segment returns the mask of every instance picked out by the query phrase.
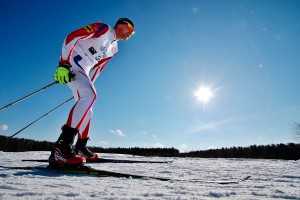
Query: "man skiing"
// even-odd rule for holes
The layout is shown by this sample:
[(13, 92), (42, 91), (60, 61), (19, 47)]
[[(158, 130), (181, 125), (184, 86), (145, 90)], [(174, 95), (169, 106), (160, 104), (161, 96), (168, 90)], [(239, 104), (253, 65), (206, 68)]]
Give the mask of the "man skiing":
[[(68, 119), (66, 123), (62, 128), (62, 132), (55, 144), (55, 148), (51, 153), (49, 160), (50, 164), (66, 165), (79, 164), (83, 163), (87, 160), (97, 160), (99, 155), (90, 151), (86, 146), (87, 144), (89, 131), (92, 115), (92, 107), (97, 98), (97, 93), (94, 86), (94, 82), (103, 70), (108, 62), (115, 56), (118, 51), (117, 41), (122, 40), (128, 40), (134, 33), (134, 24), (127, 18), (120, 18), (113, 28), (104, 23), (94, 23), (72, 32), (65, 38), (62, 48), (59, 65), (54, 75), (55, 80), (62, 84), (67, 84), (72, 91), (76, 102), (70, 111)], [(74, 140), (76, 135), (79, 136), (74, 148), (73, 146)]]

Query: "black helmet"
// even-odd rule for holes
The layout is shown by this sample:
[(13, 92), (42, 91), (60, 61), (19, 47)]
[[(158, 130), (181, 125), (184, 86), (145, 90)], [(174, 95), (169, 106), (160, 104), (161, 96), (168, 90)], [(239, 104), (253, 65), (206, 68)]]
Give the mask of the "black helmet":
[(117, 24), (130, 24), (134, 29), (134, 24), (133, 23), (130, 19), (126, 18), (120, 18), (116, 23), (115, 27)]

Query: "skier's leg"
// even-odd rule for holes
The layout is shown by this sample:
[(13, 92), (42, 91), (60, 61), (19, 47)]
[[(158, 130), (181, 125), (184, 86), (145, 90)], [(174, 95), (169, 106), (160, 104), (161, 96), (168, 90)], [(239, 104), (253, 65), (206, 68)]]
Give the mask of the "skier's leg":
[(79, 138), (83, 139), (88, 138), (90, 127), (92, 116), (93, 114), (92, 107), (87, 114), (86, 117), (79, 130), (78, 138)]
[(83, 73), (77, 73), (75, 81), (68, 84), (68, 85), (71, 89), (73, 92), (74, 96), (77, 101), (76, 103), (71, 110), (67, 121), (67, 125), (76, 129), (80, 130), (80, 134), (82, 134), (82, 131), (88, 123), (92, 115), (92, 107), (95, 102), (97, 98), (97, 94), (93, 84), (87, 76)]
[(76, 79), (67, 84), (71, 89), (76, 100), (75, 104), (70, 111), (68, 119), (66, 125), (63, 126), (62, 133), (55, 145), (55, 149), (53, 150), (49, 159), (49, 162), (53, 161), (60, 164), (70, 164), (81, 163), (85, 161), (84, 157), (77, 156), (73, 149), (73, 144), (75, 136), (77, 135), (81, 127), (85, 122), (86, 117), (90, 115), (92, 106), (97, 98), (97, 94), (93, 84), (87, 74), (80, 65), (79, 63), (73, 62), (72, 65), (72, 73), (75, 73)]
[(92, 108), (87, 115), (79, 131), (78, 138), (75, 147), (76, 154), (85, 157), (88, 161), (92, 160), (96, 160), (100, 157), (99, 153), (95, 153), (91, 151), (87, 148), (87, 143), (89, 139), (89, 137), (88, 136), (91, 122), (92, 112)]
[(88, 137), (91, 120), (93, 112), (92, 111), (92, 107), (95, 102), (97, 98), (97, 94), (94, 85), (85, 71), (80, 68), (80, 63), (78, 68), (74, 68), (76, 75), (76, 80), (68, 84), (68, 85), (72, 90), (75, 97), (77, 101), (71, 110), (69, 116), (67, 123), (68, 126), (74, 127), (79, 130), (78, 139), (75, 148), (76, 154), (84, 157), (88, 160), (94, 160), (98, 159), (99, 155), (92, 152), (86, 147), (87, 142), (89, 138)]

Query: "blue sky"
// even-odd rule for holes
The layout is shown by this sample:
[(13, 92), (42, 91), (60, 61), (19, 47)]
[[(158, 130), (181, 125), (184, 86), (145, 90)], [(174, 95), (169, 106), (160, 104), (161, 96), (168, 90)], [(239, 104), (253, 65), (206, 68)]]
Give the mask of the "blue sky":
[[(136, 33), (129, 41), (119, 41), (119, 53), (108, 65), (95, 84), (99, 97), (95, 105), (89, 145), (107, 147), (174, 147), (183, 151), (236, 146), (242, 146), (293, 142), (292, 128), (295, 121), (299, 122), (300, 100), (299, 90), (300, 58), (300, 1), (295, 0), (235, 1), (169, 0), (157, 0), (91, 1), (84, 3), (80, 1), (17, 1), (3, 1), (0, 10), (0, 22), (2, 27), (0, 57), (1, 57), (0, 102), (1, 107), (33, 91), (51, 83), (58, 63), (62, 43), (67, 33), (94, 22), (101, 21), (113, 26), (119, 17), (128, 17), (134, 22)], [(1, 135), (11, 135), (72, 96), (67, 86), (56, 85), (34, 96), (0, 112)], [(60, 127), (66, 120), (73, 101), (59, 109), (19, 134), (18, 137), (55, 141), (60, 133)], [(194, 94), (200, 86), (210, 87), (214, 96), (205, 103), (198, 100)]]

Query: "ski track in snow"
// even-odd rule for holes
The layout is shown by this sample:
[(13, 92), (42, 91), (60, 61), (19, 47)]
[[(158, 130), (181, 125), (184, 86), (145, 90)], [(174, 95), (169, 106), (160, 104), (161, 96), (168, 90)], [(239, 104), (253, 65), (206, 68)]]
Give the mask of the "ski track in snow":
[[(51, 172), (6, 169), (0, 168), (0, 200), (23, 199), (74, 199), (78, 200), (93, 199), (120, 199), (125, 200), (130, 199), (134, 200), (145, 199), (204, 199), (249, 199), (253, 200), (270, 199), (296, 199), (300, 200), (300, 161), (269, 160), (247, 159), (216, 159), (184, 158), (134, 157), (130, 155), (112, 154), (101, 154), (104, 158), (127, 159), (154, 160), (173, 160), (173, 163), (165, 164), (129, 163), (108, 163), (88, 164), (94, 168), (119, 172), (123, 172), (153, 176), (172, 177), (175, 179), (199, 179), (207, 181), (224, 180), (235, 180), (249, 175), (252, 177), (248, 180), (237, 184), (222, 185), (213, 183), (197, 183), (181, 181), (161, 181), (150, 179), (142, 179), (142, 180), (126, 178), (100, 177), (94, 177), (87, 175), (62, 174)], [(45, 159), (49, 157), (49, 152), (0, 152), (0, 165), (7, 166), (46, 166), (46, 163), (22, 162), (21, 159)]]

